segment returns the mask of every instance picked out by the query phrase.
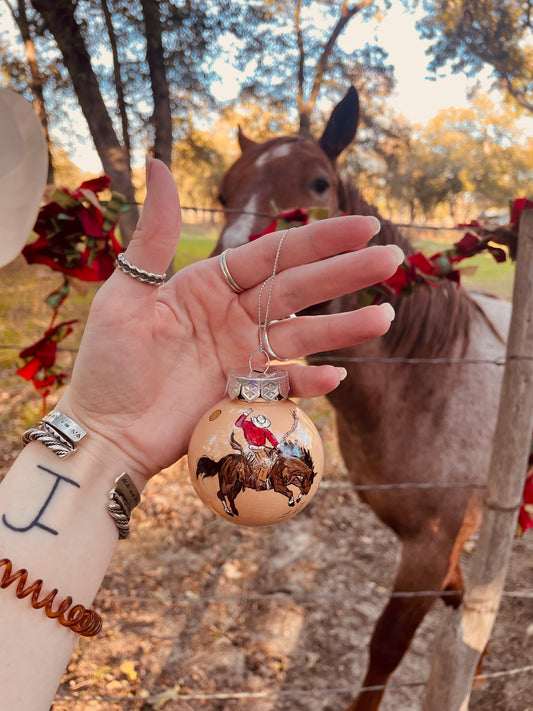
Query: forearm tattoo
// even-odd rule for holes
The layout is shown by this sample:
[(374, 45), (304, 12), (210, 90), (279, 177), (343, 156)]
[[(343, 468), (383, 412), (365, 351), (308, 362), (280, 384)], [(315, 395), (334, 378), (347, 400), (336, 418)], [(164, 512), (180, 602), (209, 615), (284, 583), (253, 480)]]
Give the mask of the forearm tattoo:
[(2, 522), (8, 528), (13, 531), (23, 533), (35, 528), (39, 528), (53, 535), (57, 535), (59, 532), (41, 521), (50, 503), (56, 494), (59, 488), (62, 483), (68, 484), (78, 488), (80, 488), (79, 484), (71, 479), (64, 476), (48, 468), (41, 465), (37, 465), (38, 469), (54, 477), (53, 487), (35, 517), (28, 523), (24, 525), (16, 525), (8, 520), (5, 513), (2, 514)]

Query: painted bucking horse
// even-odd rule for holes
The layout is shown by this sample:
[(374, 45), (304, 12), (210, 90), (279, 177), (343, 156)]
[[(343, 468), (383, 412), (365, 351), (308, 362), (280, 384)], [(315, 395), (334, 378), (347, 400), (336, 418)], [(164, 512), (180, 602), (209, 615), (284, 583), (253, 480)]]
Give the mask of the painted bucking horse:
[[(504, 354), (511, 305), (487, 296), (471, 293), (448, 281), (436, 287), (421, 287), (407, 297), (389, 297), (397, 316), (387, 336), (339, 353), (323, 353), (313, 361), (345, 365), (349, 375), (329, 398), (335, 408), (340, 448), (354, 484), (391, 484), (391, 488), (369, 488), (360, 497), (397, 536), (401, 544), (401, 555), (393, 592), (442, 591), (445, 604), (458, 606), (463, 586), (460, 558), (465, 541), (476, 531), (481, 519), (483, 494), (479, 486), (486, 480), (503, 369), (492, 363)], [(215, 253), (246, 242), (250, 236), (263, 233), (271, 221), (271, 204), (281, 211), (297, 208), (324, 207), (333, 215), (342, 213), (378, 216), (382, 229), (370, 244), (398, 244), (408, 255), (415, 249), (393, 224), (380, 218), (376, 209), (364, 201), (357, 189), (343, 181), (337, 172), (336, 159), (355, 137), (360, 107), (356, 91), (352, 88), (335, 108), (318, 142), (301, 136), (283, 136), (258, 144), (239, 131), (238, 138), (242, 154), (222, 179), (219, 201), (229, 211)], [(362, 690), (349, 711), (375, 711), (380, 705), (384, 690), (363, 688), (385, 685), (408, 648), (419, 625), (437, 596), (392, 596), (376, 624), (370, 645), (368, 667)], [(321, 305), (317, 312), (332, 313), (357, 308), (356, 293)], [(269, 341), (276, 353), (276, 323), (269, 329)], [(416, 484), (432, 482), (433, 488), (416, 488)], [(412, 488), (393, 486), (411, 484)]]
[[(239, 493), (247, 488), (257, 491), (265, 491), (270, 489), (286, 497), (288, 506), (293, 506), (309, 493), (316, 474), (313, 469), (313, 463), (310, 454), (304, 447), (297, 456), (282, 453), (290, 451), (290, 444), (284, 445), (283, 450), (273, 453), (270, 467), (264, 480), (258, 474), (257, 467), (251, 463), (243, 448), (231, 433), (230, 444), (240, 454), (229, 454), (216, 461), (204, 455), (198, 461), (196, 467), (197, 478), (218, 476), (219, 488), (217, 495), (226, 513), (231, 516), (239, 516), (235, 501)], [(291, 486), (300, 489), (296, 501)]]

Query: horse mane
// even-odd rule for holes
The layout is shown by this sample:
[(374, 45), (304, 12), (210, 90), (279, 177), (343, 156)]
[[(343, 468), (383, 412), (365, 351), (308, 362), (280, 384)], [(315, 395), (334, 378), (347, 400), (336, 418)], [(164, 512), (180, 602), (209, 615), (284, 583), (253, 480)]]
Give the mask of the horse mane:
[(314, 466), (310, 451), (306, 448), (302, 447), (301, 452), (299, 458), (310, 470), (314, 472), (313, 466), (314, 468)]
[[(448, 280), (444, 280), (437, 286), (421, 287), (409, 296), (393, 296), (389, 299), (396, 312), (394, 326), (384, 338), (384, 342), (391, 355), (398, 357), (414, 357), (449, 356), (458, 340), (463, 342), (462, 355), (466, 352), (469, 343), (471, 318), (474, 311), (480, 310), (465, 290)], [(368, 243), (377, 245), (398, 244), (408, 256), (416, 251), (411, 242), (394, 224), (380, 217), (377, 209), (366, 202), (356, 188), (342, 180), (339, 190), (339, 200), (341, 209), (348, 214), (374, 215), (380, 219), (382, 227), (380, 232)]]

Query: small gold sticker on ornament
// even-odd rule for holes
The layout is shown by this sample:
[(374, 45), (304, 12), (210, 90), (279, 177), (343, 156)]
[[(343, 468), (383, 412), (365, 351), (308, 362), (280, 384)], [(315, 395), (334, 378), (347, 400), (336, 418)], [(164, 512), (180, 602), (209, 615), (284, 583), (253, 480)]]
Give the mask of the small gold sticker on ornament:
[(222, 413), (221, 409), (218, 409), (214, 411), (209, 415), (209, 421), (213, 421), (217, 419), (221, 414)]

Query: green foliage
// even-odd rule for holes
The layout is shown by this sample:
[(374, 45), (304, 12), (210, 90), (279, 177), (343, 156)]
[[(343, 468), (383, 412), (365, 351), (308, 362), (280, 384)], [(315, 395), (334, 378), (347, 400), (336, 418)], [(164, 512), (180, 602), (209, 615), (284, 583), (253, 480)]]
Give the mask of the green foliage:
[[(279, 0), (254, 1), (248, 3), (243, 17), (247, 30), (238, 46), (236, 65), (246, 76), (239, 99), (244, 103), (257, 103), (265, 109), (275, 113), (288, 107), (312, 111), (315, 105), (317, 88), (333, 101), (343, 95), (350, 84), (356, 84), (364, 96), (382, 97), (389, 94), (393, 86), (393, 67), (386, 64), (387, 54), (381, 47), (367, 42), (356, 45), (341, 41), (348, 22), (366, 24), (388, 8), (391, 2), (366, 2), (354, 3), (351, 8), (345, 3), (322, 0), (305, 0), (289, 3)], [(296, 124), (296, 114), (291, 118)]]
[(441, 111), (424, 127), (411, 127), (399, 122), (391, 123), (387, 133), (370, 154), (364, 152), (365, 166), (348, 158), (346, 168), (374, 201), (385, 200), (385, 214), (397, 214), (403, 207), (408, 209), (407, 220), (412, 221), (430, 217), (449, 218), (455, 223), (475, 218), (487, 207), (506, 208), (512, 198), (530, 193), (533, 180), (533, 148), (530, 141), (524, 139), (515, 113), (507, 107), (497, 107), (485, 96), (479, 95), (469, 109), (449, 109)]
[(436, 71), (450, 63), (453, 72), (463, 72), (473, 77), (486, 65), (492, 68), (493, 75), (502, 88), (508, 92), (520, 106), (533, 113), (533, 26), (531, 20), (531, 0), (423, 0), (423, 7), (427, 14), (418, 25), (423, 37), (432, 41), (430, 70)]
[[(328, 0), (254, 0), (219, 3), (209, 0), (161, 0), (158, 5), (162, 30), (164, 67), (169, 86), (173, 123), (173, 165), (184, 204), (210, 207), (222, 174), (238, 153), (235, 131), (239, 124), (255, 141), (298, 130), (306, 111), (318, 136), (331, 109), (351, 82), (358, 87), (362, 108), (357, 147), (344, 155), (344, 168), (371, 201), (376, 202), (388, 215), (404, 213), (410, 219), (426, 216), (464, 218), (476, 215), (488, 206), (505, 207), (510, 197), (528, 192), (533, 161), (532, 148), (521, 139), (511, 109), (497, 110), (481, 96), (471, 110), (438, 115), (425, 129), (411, 127), (387, 109), (386, 101), (395, 80), (384, 48), (369, 40), (374, 22), (387, 13), (391, 1), (332, 2)], [(526, 21), (527, 2), (424, 0), (425, 17), (420, 24), (421, 34), (432, 41), (432, 70), (451, 62), (455, 71), (474, 72), (489, 63), (498, 77), (514, 82), (527, 98), (532, 87), (531, 30)], [(112, 33), (116, 38), (131, 144), (135, 155), (154, 144), (154, 96), (146, 55), (146, 42), (141, 0), (51, 0), (58, 12), (68, 5), (74, 9), (117, 140), (126, 144), (110, 50), (110, 36), (102, 13), (105, 1), (111, 13)], [(60, 173), (57, 181), (74, 186), (77, 172), (63, 156), (73, 143), (88, 137), (76, 134), (71, 117), (77, 101), (55, 40), (28, 0), (24, 3), (41, 70), (54, 145), (53, 156)], [(3, 31), (0, 58), (3, 82), (31, 99), (31, 84), (21, 39)], [(234, 102), (217, 105), (211, 93), (218, 57), (227, 56), (244, 74), (241, 96)], [(6, 0), (0, 8), (0, 22), (21, 10), (21, 2)]]

